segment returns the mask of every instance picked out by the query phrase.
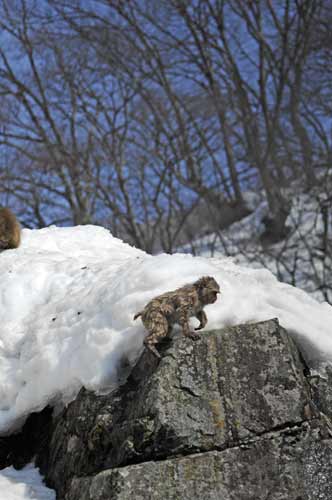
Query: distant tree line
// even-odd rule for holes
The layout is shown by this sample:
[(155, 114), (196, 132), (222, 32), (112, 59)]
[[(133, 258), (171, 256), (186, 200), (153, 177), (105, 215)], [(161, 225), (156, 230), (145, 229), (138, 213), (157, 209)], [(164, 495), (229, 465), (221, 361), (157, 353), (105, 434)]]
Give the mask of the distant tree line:
[(289, 187), (296, 181), (306, 189), (325, 190), (331, 174), (332, 58), (332, 2), (328, 0), (60, 0), (0, 0), (0, 162), (0, 201), (14, 208), (23, 225), (33, 227), (95, 223), (111, 228), (112, 233), (147, 251), (172, 251), (187, 240), (192, 241), (204, 232), (214, 231), (217, 236), (226, 224), (249, 212), (244, 193), (249, 189), (255, 189), (266, 196), (269, 214), (265, 221), (267, 234), (272, 231), (275, 239), (283, 236), (290, 205)]

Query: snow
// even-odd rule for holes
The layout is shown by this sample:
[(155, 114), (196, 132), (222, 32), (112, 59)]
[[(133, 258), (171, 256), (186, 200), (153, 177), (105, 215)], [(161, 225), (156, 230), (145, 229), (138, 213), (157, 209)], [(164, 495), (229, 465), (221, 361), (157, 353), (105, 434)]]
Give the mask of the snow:
[(55, 500), (56, 496), (54, 491), (48, 488), (43, 484), (38, 470), (31, 463), (18, 472), (13, 467), (9, 467), (0, 471), (0, 500)]
[(6, 251), (0, 254), (0, 314), (1, 318), (0, 341), (0, 433), (9, 432), (20, 426), (30, 412), (40, 410), (47, 404), (65, 404), (73, 398), (82, 386), (95, 390), (107, 390), (119, 383), (125, 363), (133, 364), (140, 353), (145, 332), (140, 320), (133, 321), (134, 314), (156, 295), (194, 281), (204, 275), (213, 275), (221, 287), (221, 294), (216, 304), (207, 306), (208, 328), (216, 328), (278, 317), (281, 324), (298, 339), (312, 365), (323, 362), (332, 362), (332, 307), (326, 303), (320, 303), (301, 290), (280, 282), (267, 269), (251, 269), (237, 265), (229, 258), (209, 258), (180, 254), (151, 256), (116, 239), (104, 228), (93, 226), (80, 226), (71, 228), (52, 227), (39, 230), (24, 230), (20, 249)]
[[(264, 195), (260, 196), (254, 192), (245, 192), (244, 197), (247, 205), (253, 212), (221, 232), (208, 234), (181, 248), (181, 252), (192, 253), (194, 248), (196, 254), (203, 256), (231, 256), (237, 264), (258, 268), (266, 268), (276, 275), (280, 281), (287, 282), (303, 289), (319, 300), (328, 300), (332, 304), (332, 252), (327, 248), (324, 252), (324, 225), (319, 196), (315, 191), (307, 193), (299, 192), (296, 196), (292, 185), (291, 196), (291, 210), (286, 222), (289, 232), (285, 239), (266, 248), (260, 243), (260, 236), (264, 229), (262, 222), (263, 217), (269, 214), (268, 205)], [(328, 239), (331, 247), (331, 224), (330, 222)]]

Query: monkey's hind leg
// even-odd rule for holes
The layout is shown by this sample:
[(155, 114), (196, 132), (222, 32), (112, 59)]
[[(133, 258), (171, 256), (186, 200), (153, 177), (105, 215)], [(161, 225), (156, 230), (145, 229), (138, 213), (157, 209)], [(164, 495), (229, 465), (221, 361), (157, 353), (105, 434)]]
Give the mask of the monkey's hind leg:
[(143, 342), (146, 348), (152, 352), (154, 356), (155, 356), (159, 359), (161, 359), (161, 356), (157, 350), (153, 342), (149, 341), (149, 340), (147, 337)]
[(143, 322), (145, 326), (149, 333), (147, 337), (143, 341), (144, 345), (159, 359), (162, 359), (158, 351), (155, 346), (158, 344), (161, 339), (167, 336), (169, 329), (167, 319), (160, 313), (151, 316), (148, 321)]

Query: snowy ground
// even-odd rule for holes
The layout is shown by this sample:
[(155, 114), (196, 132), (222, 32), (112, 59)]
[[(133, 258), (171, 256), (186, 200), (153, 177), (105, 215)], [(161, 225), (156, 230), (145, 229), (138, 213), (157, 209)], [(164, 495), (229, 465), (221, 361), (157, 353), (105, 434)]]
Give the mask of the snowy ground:
[[(40, 230), (24, 230), (21, 248), (0, 253), (0, 315), (1, 319), (0, 340), (0, 433), (6, 433), (18, 427), (29, 413), (41, 409), (48, 403), (68, 402), (83, 385), (96, 390), (116, 385), (121, 374), (120, 366), (124, 358), (133, 363), (141, 351), (144, 331), (140, 320), (134, 321), (133, 317), (153, 296), (194, 281), (204, 275), (213, 275), (220, 285), (222, 294), (216, 303), (206, 308), (210, 329), (278, 317), (281, 324), (299, 340), (312, 363), (332, 362), (332, 307), (326, 303), (320, 303), (301, 290), (280, 282), (267, 269), (251, 269), (236, 265), (231, 259), (195, 257), (184, 254), (150, 256), (114, 238), (103, 228), (92, 226), (70, 228), (47, 228)], [(0, 481), (7, 480), (3, 472)]]
[(0, 472), (0, 500), (55, 500), (56, 496), (54, 491), (48, 488), (43, 484), (38, 470), (31, 463), (23, 469), (17, 472), (13, 467), (8, 467)]

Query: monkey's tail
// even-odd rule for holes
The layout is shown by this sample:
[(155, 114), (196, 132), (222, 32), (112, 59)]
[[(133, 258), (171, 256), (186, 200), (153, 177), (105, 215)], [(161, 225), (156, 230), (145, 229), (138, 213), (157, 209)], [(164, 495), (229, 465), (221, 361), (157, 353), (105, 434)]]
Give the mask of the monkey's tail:
[(133, 319), (135, 320), (140, 316), (142, 315), (142, 311), (141, 311), (137, 313), (136, 313)]

